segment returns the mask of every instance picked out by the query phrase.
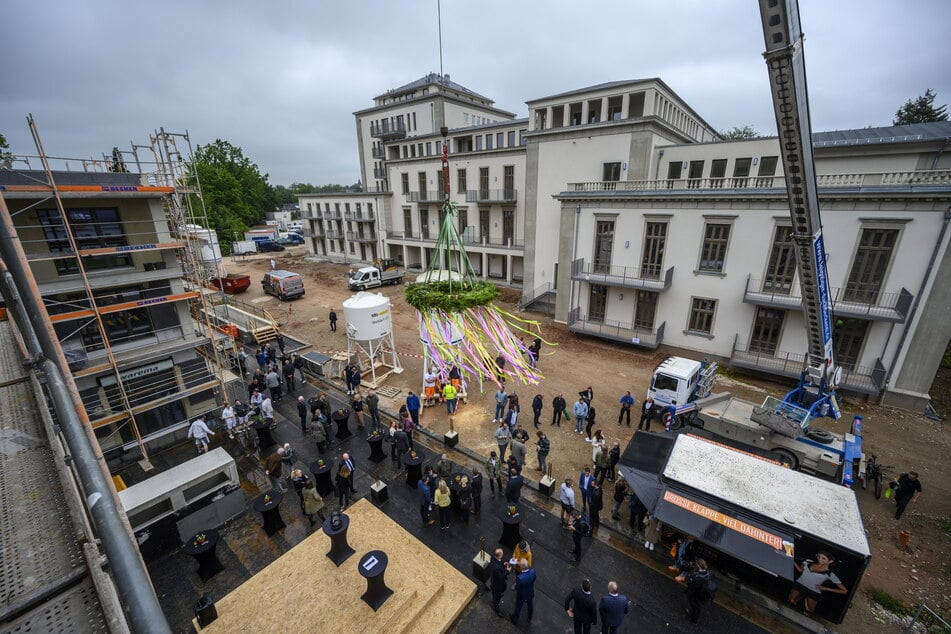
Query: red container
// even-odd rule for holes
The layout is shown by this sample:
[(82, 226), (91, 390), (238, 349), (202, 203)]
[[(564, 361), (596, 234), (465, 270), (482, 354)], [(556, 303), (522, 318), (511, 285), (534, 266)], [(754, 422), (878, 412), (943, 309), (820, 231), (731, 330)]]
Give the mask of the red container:
[(210, 280), (211, 284), (220, 289), (227, 294), (237, 294), (246, 291), (250, 286), (251, 280), (249, 275), (230, 274), (223, 277), (215, 277)]

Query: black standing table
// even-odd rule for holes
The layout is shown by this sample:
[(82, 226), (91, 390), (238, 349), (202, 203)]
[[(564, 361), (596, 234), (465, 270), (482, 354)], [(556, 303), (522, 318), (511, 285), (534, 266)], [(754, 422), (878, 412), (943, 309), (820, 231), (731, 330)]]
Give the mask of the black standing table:
[[(349, 524), (349, 518), (346, 514), (333, 512), (322, 525), (323, 532), (331, 538), (331, 550), (327, 553), (327, 557), (331, 559), (337, 567), (338, 567), (356, 551), (348, 545), (347, 535)], [(334, 519), (339, 517), (339, 526), (334, 527)]]
[(447, 483), (450, 490), (451, 497), (450, 498), (450, 511), (458, 515), (461, 510), (460, 498), (461, 482), (461, 474), (457, 474), (450, 477)]
[(520, 532), (521, 515), (517, 508), (514, 514), (510, 514), (508, 509), (510, 505), (505, 505), (502, 515), (503, 530), (498, 542), (513, 551), (516, 546), (522, 539)]
[(376, 550), (367, 552), (358, 562), (358, 571), (367, 581), (367, 590), (360, 598), (365, 602), (375, 611), (393, 594), (393, 590), (386, 586), (384, 576), (388, 561), (387, 555), (383, 551)]
[(333, 412), (331, 416), (332, 420), (337, 426), (336, 438), (342, 441), (352, 436), (352, 432), (349, 429), (348, 425), (351, 412), (346, 408), (342, 408)]
[(416, 489), (418, 483), (422, 478), (422, 470), (423, 456), (421, 452), (410, 451), (403, 454), (403, 463), (407, 469), (406, 484)]
[(315, 485), (318, 493), (322, 496), (326, 496), (332, 494), (335, 489), (331, 475), (331, 471), (335, 462), (333, 458), (319, 459), (311, 463), (309, 469), (311, 473), (315, 476)]
[(255, 423), (252, 425), (257, 433), (259, 441), (259, 448), (261, 452), (262, 457), (266, 449), (276, 444), (271, 434), (270, 428), (270, 424), (262, 421), (263, 422)]
[(224, 567), (216, 557), (216, 546), (220, 538), (219, 532), (211, 528), (200, 532), (187, 539), (182, 550), (196, 559), (199, 565), (197, 572), (202, 581), (206, 581), (219, 572), (223, 571)]
[(269, 537), (286, 526), (280, 514), (280, 504), (284, 494), (277, 490), (272, 490), (255, 498), (252, 504), (252, 508), (256, 511), (262, 514), (263, 523), (262, 527)]
[(372, 433), (367, 436), (367, 442), (371, 451), (368, 460), (374, 463), (378, 463), (386, 459), (386, 455), (382, 448), (385, 436), (380, 433)]

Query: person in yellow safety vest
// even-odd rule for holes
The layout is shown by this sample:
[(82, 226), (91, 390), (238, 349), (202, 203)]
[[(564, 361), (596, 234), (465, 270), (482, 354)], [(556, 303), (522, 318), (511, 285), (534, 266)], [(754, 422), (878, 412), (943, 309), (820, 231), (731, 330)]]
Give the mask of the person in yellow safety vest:
[(447, 413), (451, 416), (455, 414), (457, 407), (457, 390), (451, 383), (447, 383), (443, 386), (443, 390), (442, 392), (446, 402)]

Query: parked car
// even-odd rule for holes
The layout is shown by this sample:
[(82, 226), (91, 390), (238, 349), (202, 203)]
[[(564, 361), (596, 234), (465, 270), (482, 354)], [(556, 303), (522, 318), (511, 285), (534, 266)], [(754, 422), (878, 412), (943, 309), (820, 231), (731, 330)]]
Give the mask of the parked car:
[(257, 241), (257, 248), (258, 252), (280, 252), (285, 250), (284, 246), (278, 243), (273, 241), (268, 240), (266, 241)]
[(299, 245), (304, 244), (304, 238), (294, 233), (290, 233), (285, 237), (280, 238), (275, 242), (279, 245), (288, 246), (295, 246)]
[(285, 300), (303, 296), (305, 293), (302, 276), (297, 273), (284, 270), (275, 270), (266, 272), (262, 281), (263, 290), (267, 294), (273, 295), (282, 300)]

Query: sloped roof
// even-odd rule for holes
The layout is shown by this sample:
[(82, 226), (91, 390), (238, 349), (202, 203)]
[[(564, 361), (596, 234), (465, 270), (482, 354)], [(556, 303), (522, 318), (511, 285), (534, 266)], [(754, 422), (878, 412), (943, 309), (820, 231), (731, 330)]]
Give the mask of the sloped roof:
[(377, 96), (375, 99), (385, 98), (407, 92), (411, 92), (417, 89), (431, 85), (437, 85), (446, 87), (452, 90), (494, 103), (494, 101), (451, 80), (448, 74), (441, 75), (438, 73), (429, 73), (421, 78)]
[(644, 78), (638, 79), (607, 82), (595, 85), (572, 90), (565, 92), (534, 99), (528, 100), (527, 104), (554, 99), (558, 99), (574, 95), (609, 89), (617, 87), (625, 86), (642, 83), (654, 82), (658, 82), (666, 86), (663, 81), (658, 78)]
[(841, 130), (814, 132), (812, 138), (815, 146), (836, 146), (912, 142), (951, 138), (951, 121), (934, 122)]

